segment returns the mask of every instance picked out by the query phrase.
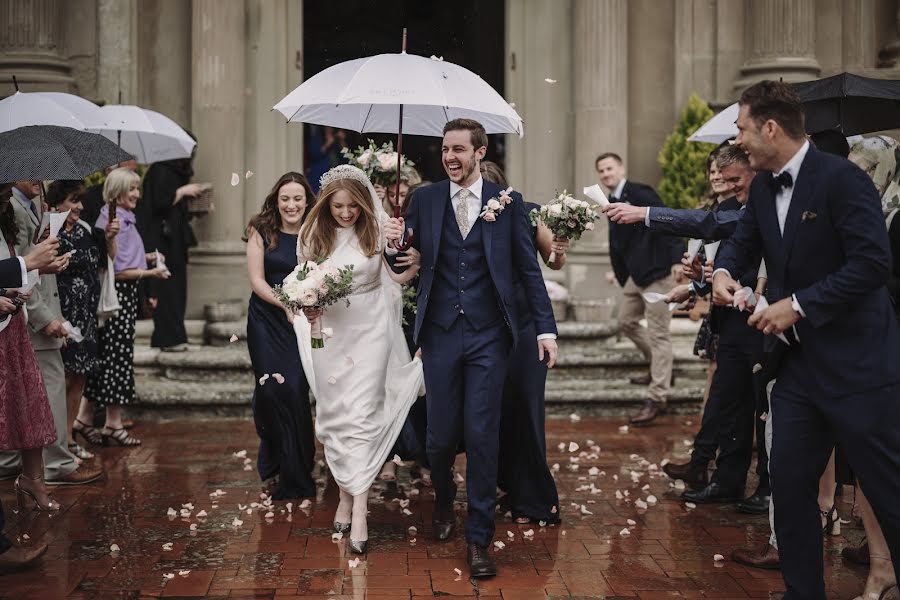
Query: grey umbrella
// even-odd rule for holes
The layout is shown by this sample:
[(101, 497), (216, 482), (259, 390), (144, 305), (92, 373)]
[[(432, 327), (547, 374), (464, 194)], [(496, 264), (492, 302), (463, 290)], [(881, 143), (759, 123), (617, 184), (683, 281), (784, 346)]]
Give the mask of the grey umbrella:
[(65, 127), (44, 125), (20, 127), (0, 134), (0, 182), (55, 179), (80, 179), (94, 172), (134, 158), (102, 135)]

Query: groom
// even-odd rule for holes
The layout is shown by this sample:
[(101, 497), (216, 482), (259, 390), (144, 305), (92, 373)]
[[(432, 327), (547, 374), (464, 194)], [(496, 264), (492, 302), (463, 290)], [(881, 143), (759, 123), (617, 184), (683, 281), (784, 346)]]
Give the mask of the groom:
[(450, 474), (461, 436), (466, 446), (468, 514), (466, 524), (467, 558), (472, 577), (495, 576), (496, 569), (487, 551), (494, 532), (501, 396), (508, 360), (519, 330), (515, 288), (517, 282), (524, 286), (537, 325), (539, 354), (552, 368), (557, 354), (555, 322), (538, 263), (532, 233), (520, 194), (511, 192), (512, 201), (490, 219), (481, 214), (490, 199), (500, 199), (502, 188), (481, 178), (480, 161), (484, 158), (488, 141), (484, 128), (476, 120), (456, 119), (445, 124), (441, 160), (449, 179), (415, 191), (404, 219), (392, 219), (384, 226), (387, 240), (398, 241), (406, 227), (414, 230), (414, 245), (421, 254), (421, 278), (418, 288), (415, 339), (422, 349), (427, 395), (428, 419), (426, 445), (436, 497), (432, 526), (437, 539), (444, 542), (452, 537), (455, 525), (453, 502), (457, 490)]

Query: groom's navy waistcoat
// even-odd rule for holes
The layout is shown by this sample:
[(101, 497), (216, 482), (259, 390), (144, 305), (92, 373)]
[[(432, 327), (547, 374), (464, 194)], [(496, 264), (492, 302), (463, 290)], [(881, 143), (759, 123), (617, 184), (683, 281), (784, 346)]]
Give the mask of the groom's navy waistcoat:
[(482, 328), (501, 320), (503, 316), (498, 305), (488, 266), (484, 256), (483, 221), (479, 217), (463, 241), (451, 203), (447, 201), (443, 223), (441, 237), (442, 252), (438, 256), (427, 319), (448, 330), (456, 319), (463, 315), (475, 328)]

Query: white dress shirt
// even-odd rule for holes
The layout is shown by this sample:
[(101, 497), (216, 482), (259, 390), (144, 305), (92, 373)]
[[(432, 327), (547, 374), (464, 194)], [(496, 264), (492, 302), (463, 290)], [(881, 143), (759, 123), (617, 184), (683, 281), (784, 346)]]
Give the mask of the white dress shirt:
[[(481, 200), (483, 185), (483, 179), (480, 175), (479, 178), (471, 185), (466, 188), (470, 193), (467, 199), (468, 215), (468, 230), (471, 231), (477, 221), (481, 212)], [(450, 196), (454, 215), (460, 202), (459, 193), (462, 187), (451, 181), (450, 184)]]

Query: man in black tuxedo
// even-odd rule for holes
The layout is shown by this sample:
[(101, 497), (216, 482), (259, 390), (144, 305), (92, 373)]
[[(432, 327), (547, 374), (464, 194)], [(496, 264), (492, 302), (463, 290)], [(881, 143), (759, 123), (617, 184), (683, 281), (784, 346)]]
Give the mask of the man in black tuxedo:
[[(680, 239), (657, 234), (637, 224), (622, 225), (609, 222), (610, 259), (616, 279), (624, 290), (619, 310), (620, 327), (650, 362), (650, 374), (645, 378), (632, 379), (632, 383), (648, 385), (648, 396), (639, 412), (630, 419), (633, 425), (648, 425), (665, 409), (672, 378), (673, 356), (669, 327), (671, 315), (666, 302), (647, 303), (642, 294), (647, 292), (668, 293), (681, 273), (680, 261), (684, 244)], [(619, 155), (605, 152), (596, 159), (595, 164), (601, 183), (611, 192), (610, 201), (627, 203), (637, 206), (664, 206), (652, 187), (627, 180), (624, 163)], [(643, 317), (648, 321), (646, 331), (639, 323)]]
[(776, 382), (772, 391), (773, 439), (770, 464), (780, 562), (788, 598), (824, 598), (821, 524), (817, 499), (818, 481), (836, 441), (840, 442), (881, 525), (896, 568), (900, 566), (900, 371), (894, 364), (900, 348), (900, 333), (886, 286), (890, 270), (891, 255), (879, 197), (868, 175), (847, 160), (815, 150), (805, 138), (803, 106), (793, 89), (780, 82), (765, 81), (748, 88), (741, 96), (736, 143), (747, 151), (753, 167), (760, 171), (751, 186), (749, 203), (734, 235), (717, 255), (713, 277), (714, 299), (717, 304), (731, 304), (740, 284), (732, 278), (763, 256), (768, 270), (768, 308), (756, 311), (747, 322), (767, 335), (768, 344), (784, 344), (773, 336), (782, 333), (788, 342), (775, 367)]

